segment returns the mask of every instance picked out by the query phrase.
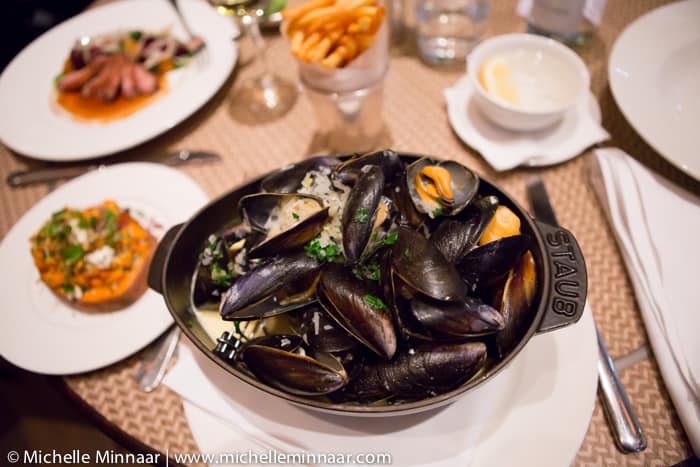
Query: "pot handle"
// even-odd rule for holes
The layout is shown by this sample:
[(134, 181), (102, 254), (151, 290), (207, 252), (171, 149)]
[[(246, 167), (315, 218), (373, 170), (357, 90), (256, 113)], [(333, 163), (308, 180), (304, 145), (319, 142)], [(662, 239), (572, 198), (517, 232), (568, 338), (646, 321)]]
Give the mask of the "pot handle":
[(548, 261), (550, 268), (549, 289), (543, 291), (543, 299), (546, 305), (545, 311), (537, 329), (537, 333), (543, 333), (572, 324), (578, 321), (582, 315), (585, 305), (587, 290), (587, 278), (586, 265), (580, 248), (572, 233), (563, 228), (538, 221), (535, 221), (543, 237), (545, 246), (545, 261)]
[(164, 264), (174, 240), (176, 236), (180, 231), (184, 223), (180, 223), (173, 226), (167, 231), (158, 244), (155, 251), (149, 268), (147, 282), (149, 287), (158, 293), (162, 295), (163, 291), (163, 272)]

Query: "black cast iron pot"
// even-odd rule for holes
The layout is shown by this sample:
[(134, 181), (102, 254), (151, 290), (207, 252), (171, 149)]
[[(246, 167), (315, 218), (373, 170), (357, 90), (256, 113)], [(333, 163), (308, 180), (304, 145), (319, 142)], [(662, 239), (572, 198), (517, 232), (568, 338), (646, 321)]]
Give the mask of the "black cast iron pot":
[[(215, 344), (195, 318), (190, 303), (191, 284), (198, 258), (210, 235), (240, 221), (237, 205), (241, 197), (258, 191), (262, 177), (223, 195), (209, 203), (184, 224), (174, 226), (165, 234), (157, 248), (149, 272), (148, 285), (163, 296), (170, 312), (183, 333), (205, 354), (233, 376), (265, 392), (306, 408), (342, 415), (388, 416), (415, 413), (445, 405), (479, 385), (484, 384), (513, 360), (533, 336), (575, 323), (580, 319), (584, 309), (587, 287), (585, 262), (580, 249), (573, 235), (565, 229), (536, 221), (504, 192), (482, 178), (479, 192), (483, 195), (496, 195), (502, 204), (507, 206), (522, 219), (521, 231), (535, 239), (532, 252), (536, 265), (538, 290), (533, 305), (535, 311), (529, 327), (515, 347), (501, 360), (465, 384), (449, 392), (412, 402), (383, 406), (328, 402), (324, 400), (296, 396), (271, 387), (228, 363), (213, 352)], [(418, 159), (416, 155), (400, 154), (405, 163)]]

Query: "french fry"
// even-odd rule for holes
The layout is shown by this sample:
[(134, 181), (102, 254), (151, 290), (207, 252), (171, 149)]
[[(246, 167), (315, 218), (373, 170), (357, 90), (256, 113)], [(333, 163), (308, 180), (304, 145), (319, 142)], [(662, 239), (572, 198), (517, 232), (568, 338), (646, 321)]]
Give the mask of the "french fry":
[(339, 43), (348, 51), (345, 55), (348, 61), (353, 59), (356, 55), (358, 50), (358, 46), (357, 42), (353, 36), (347, 34), (340, 38)]
[(377, 4), (377, 0), (311, 0), (306, 3), (283, 12), (285, 23), (285, 33), (290, 40), (291, 53), (301, 60), (311, 63), (318, 63), (325, 67), (336, 68), (345, 66), (373, 44), (386, 13), (385, 8)]
[(291, 51), (294, 55), (298, 55), (300, 53), (303, 43), (304, 39), (304, 35), (303, 31), (297, 31), (292, 35), (291, 46)]
[(283, 9), (282, 12), (283, 19), (286, 21), (293, 21), (298, 18), (315, 9), (329, 6), (333, 4), (335, 0), (312, 0), (299, 6), (291, 9)]
[(322, 39), (322, 35), (319, 33), (315, 33), (306, 37), (300, 48), (299, 53), (300, 58), (306, 60), (306, 56), (309, 50), (316, 46)]
[(321, 61), (321, 65), (330, 68), (338, 68), (343, 63), (344, 59), (341, 50), (337, 49), (331, 54), (323, 60)]
[(336, 42), (339, 40), (343, 32), (339, 31), (334, 31), (325, 37), (314, 47), (307, 52), (307, 58), (313, 63), (318, 63), (322, 61), (326, 56)]

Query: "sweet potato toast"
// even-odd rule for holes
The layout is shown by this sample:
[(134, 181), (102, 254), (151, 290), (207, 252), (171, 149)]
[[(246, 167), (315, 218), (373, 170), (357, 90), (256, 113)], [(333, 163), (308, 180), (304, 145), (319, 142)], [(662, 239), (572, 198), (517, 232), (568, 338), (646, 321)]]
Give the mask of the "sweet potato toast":
[(139, 298), (147, 288), (146, 279), (149, 265), (157, 242), (155, 238), (133, 218), (128, 210), (122, 209), (113, 201), (105, 201), (101, 205), (81, 210), (66, 208), (56, 212), (31, 239), (31, 253), (42, 280), (59, 298), (84, 311), (114, 311), (125, 307)]

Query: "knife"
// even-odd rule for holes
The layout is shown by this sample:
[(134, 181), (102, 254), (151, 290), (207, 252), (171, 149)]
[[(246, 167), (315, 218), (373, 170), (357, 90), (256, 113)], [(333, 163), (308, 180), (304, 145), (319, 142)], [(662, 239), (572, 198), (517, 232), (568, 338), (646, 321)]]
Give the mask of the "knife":
[[(623, 387), (611, 357), (596, 326), (596, 330), (599, 352), (598, 366), (599, 382), (599, 394), (617, 445), (624, 452), (640, 452), (646, 448), (646, 441), (641, 427)], [(532, 207), (534, 215), (540, 221), (554, 225), (558, 225), (557, 220), (541, 177), (534, 177), (528, 182), (527, 191)]]
[[(42, 168), (25, 171), (18, 171), (10, 173), (7, 177), (7, 184), (13, 188), (38, 183), (45, 183), (75, 177), (90, 171), (107, 167), (104, 163), (100, 165), (84, 165), (68, 167), (58, 167)], [(207, 161), (220, 160), (220, 156), (214, 153), (203, 151), (195, 151), (181, 150), (174, 152), (169, 152), (161, 155), (148, 162), (152, 162), (161, 163), (170, 166), (176, 166), (196, 161)]]

